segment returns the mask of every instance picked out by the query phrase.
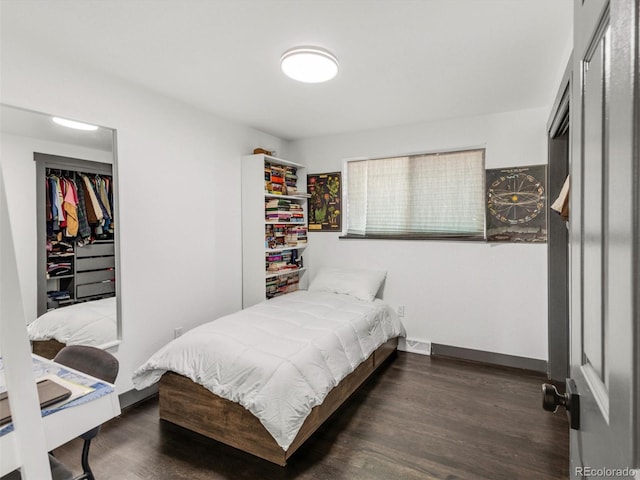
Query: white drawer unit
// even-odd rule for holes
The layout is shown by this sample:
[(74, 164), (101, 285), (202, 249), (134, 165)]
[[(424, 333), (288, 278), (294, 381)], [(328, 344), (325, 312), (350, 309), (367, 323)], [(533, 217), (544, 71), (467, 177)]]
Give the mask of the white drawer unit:
[(102, 241), (80, 247), (76, 246), (75, 284), (76, 294), (76, 300), (84, 300), (95, 299), (115, 295), (115, 251), (113, 241)]

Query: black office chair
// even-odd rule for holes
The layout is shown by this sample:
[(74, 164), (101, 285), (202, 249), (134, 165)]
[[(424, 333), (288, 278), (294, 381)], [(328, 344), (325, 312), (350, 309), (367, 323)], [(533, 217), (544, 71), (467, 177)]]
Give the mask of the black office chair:
[[(119, 366), (118, 360), (109, 352), (95, 347), (78, 345), (73, 345), (62, 348), (54, 358), (55, 362), (92, 376), (109, 383), (114, 383), (118, 374)], [(90, 467), (88, 458), (91, 441), (99, 433), (100, 425), (79, 436), (84, 440), (81, 461), (83, 469), (82, 474), (74, 478), (66, 467), (51, 454), (50, 461), (53, 479), (93, 480), (95, 479)]]
[[(119, 364), (117, 359), (110, 353), (95, 347), (74, 345), (62, 348), (53, 360), (57, 363), (87, 374), (109, 383), (114, 383), (119, 369)], [(83, 472), (80, 476), (74, 477), (72, 471), (51, 454), (49, 454), (49, 459), (53, 480), (95, 480), (88, 461), (89, 452), (91, 441), (99, 433), (100, 425), (79, 436), (84, 440), (81, 461)], [(21, 480), (21, 473), (17, 470), (0, 478), (0, 480)]]

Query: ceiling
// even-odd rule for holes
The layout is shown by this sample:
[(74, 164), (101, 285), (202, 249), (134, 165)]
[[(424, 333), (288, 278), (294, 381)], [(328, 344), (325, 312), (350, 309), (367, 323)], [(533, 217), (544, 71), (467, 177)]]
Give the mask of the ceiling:
[[(0, 5), (1, 39), (66, 63), (108, 74), (287, 140), (397, 126), (442, 119), (548, 106), (552, 103), (571, 48), (573, 0), (63, 0), (2, 0)], [(279, 58), (287, 49), (300, 45), (324, 46), (338, 58), (341, 68), (337, 77), (326, 84), (302, 84), (285, 77), (279, 69)]]

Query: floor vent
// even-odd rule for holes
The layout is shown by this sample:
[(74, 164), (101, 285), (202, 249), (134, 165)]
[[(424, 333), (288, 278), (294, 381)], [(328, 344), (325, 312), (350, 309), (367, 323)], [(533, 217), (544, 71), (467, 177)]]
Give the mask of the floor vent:
[(418, 340), (404, 339), (401, 338), (399, 342), (398, 349), (403, 351), (425, 355), (431, 355), (431, 342)]

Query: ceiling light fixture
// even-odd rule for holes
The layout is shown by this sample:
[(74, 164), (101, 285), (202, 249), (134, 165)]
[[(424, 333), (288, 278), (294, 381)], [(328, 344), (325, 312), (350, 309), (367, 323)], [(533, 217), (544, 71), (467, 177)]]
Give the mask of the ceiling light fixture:
[(336, 76), (338, 71), (338, 62), (335, 56), (326, 50), (316, 47), (295, 47), (285, 52), (282, 56), (280, 61), (282, 71), (289, 77), (295, 80), (306, 83), (320, 83), (330, 80)]
[(53, 122), (66, 127), (80, 130), (93, 131), (97, 130), (100, 127), (93, 125), (79, 122), (71, 120), (58, 117), (52, 117)]

